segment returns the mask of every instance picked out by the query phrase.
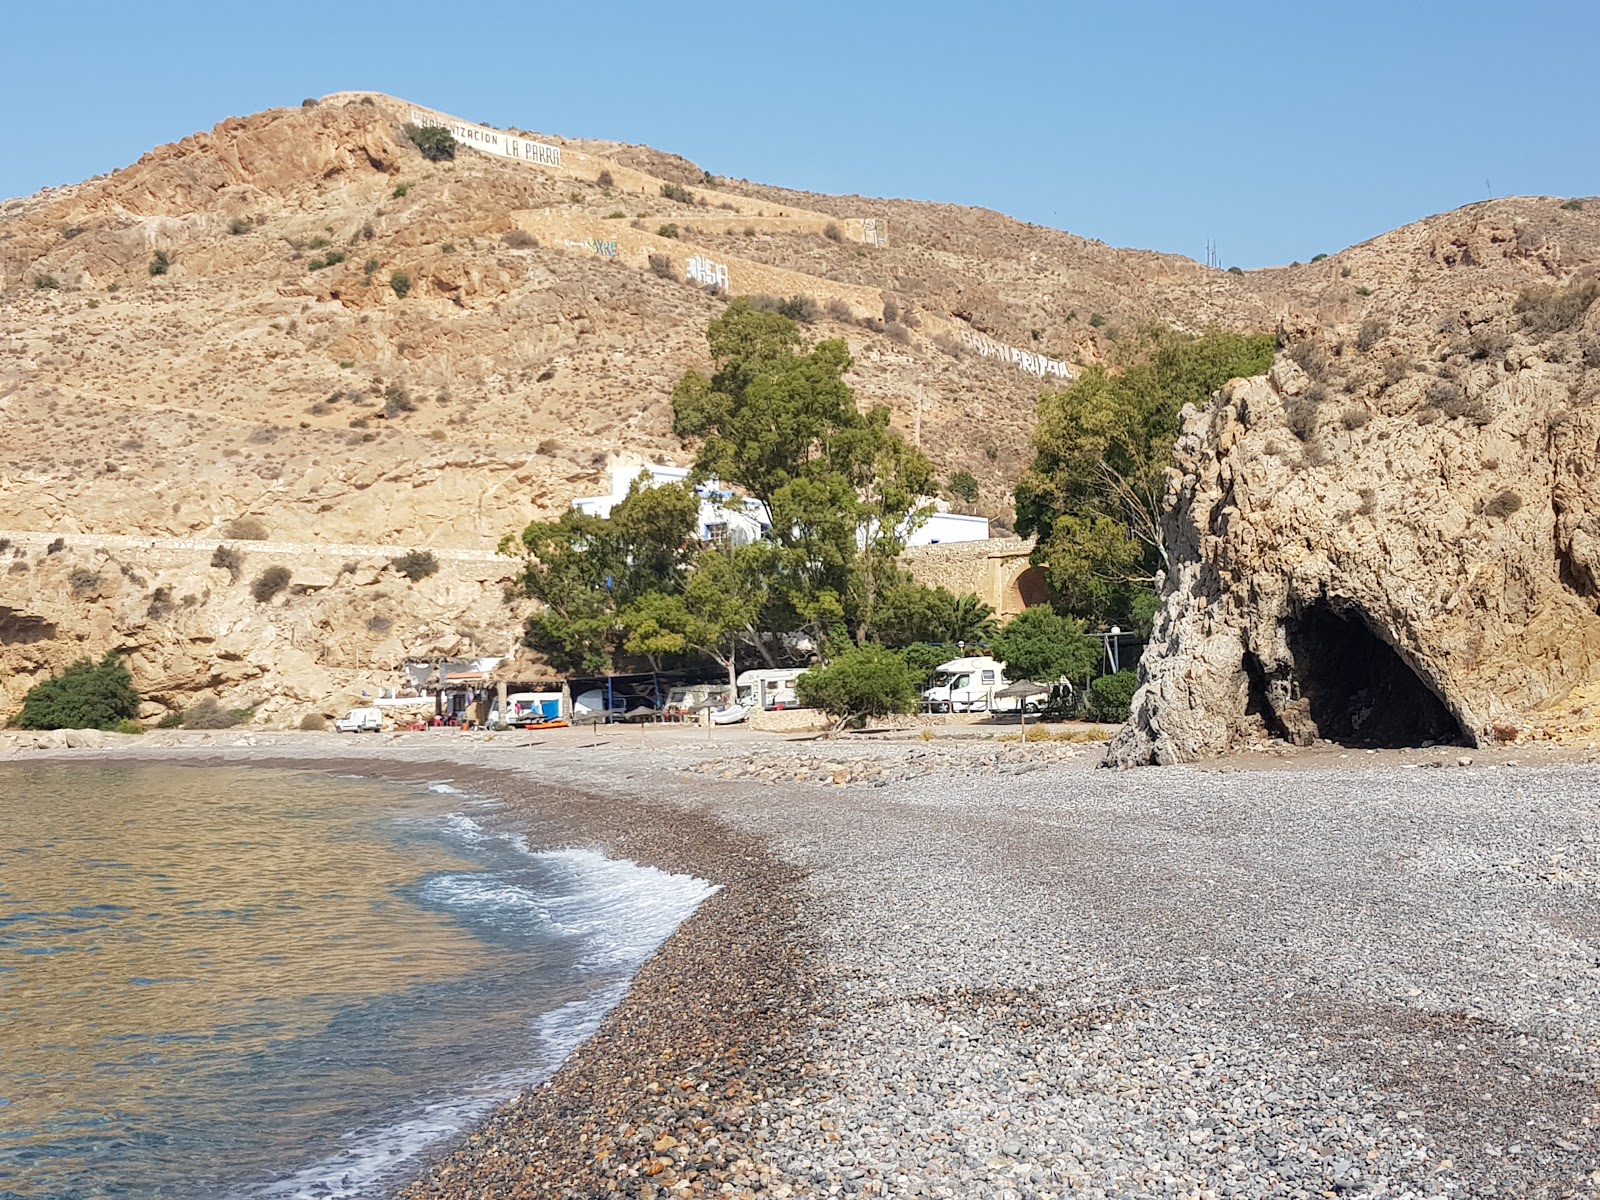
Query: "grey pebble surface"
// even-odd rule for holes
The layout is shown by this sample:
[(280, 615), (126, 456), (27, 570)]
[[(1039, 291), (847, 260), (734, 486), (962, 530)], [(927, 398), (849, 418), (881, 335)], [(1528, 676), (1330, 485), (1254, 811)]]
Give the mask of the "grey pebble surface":
[(763, 835), (809, 870), (809, 913), (822, 938), (833, 1016), (815, 1031), (819, 1070), (799, 1108), (776, 1114), (767, 1147), (778, 1170), (816, 1194), (936, 1196), (1600, 1196), (1600, 1074), (1600, 772), (1590, 767), (1219, 771), (1177, 767), (1123, 774), (1055, 764), (1014, 778), (990, 772), (920, 774), (866, 795), (842, 786), (785, 791), (769, 808), (721, 803), (723, 819)]
[[(708, 746), (619, 742), (595, 748), (452, 750), (461, 765), (515, 771), (659, 812), (681, 808), (758, 837), (776, 859), (803, 869), (798, 909), (816, 942), (810, 958), (824, 1002), (803, 1033), (804, 1075), (757, 1105), (761, 1184), (720, 1193), (771, 1196), (1068, 1197), (1600, 1197), (1600, 770), (1591, 765), (1466, 767), (1353, 756), (1348, 767), (1091, 769), (1094, 747), (1055, 750), (1038, 768), (1015, 773), (996, 746), (944, 747), (917, 766), (921, 744)], [(848, 784), (887, 777), (880, 787), (820, 784), (850, 758)], [(396, 762), (442, 761), (400, 745), (384, 753)], [(640, 1196), (690, 1195), (640, 1180)], [(796, 763), (815, 759), (813, 782), (794, 782)]]

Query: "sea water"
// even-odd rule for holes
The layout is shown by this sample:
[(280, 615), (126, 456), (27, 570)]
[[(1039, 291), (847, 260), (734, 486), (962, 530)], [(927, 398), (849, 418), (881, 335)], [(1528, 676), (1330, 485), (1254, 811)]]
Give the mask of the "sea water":
[(713, 889), (703, 881), (584, 851), (532, 852), (516, 836), (493, 833), (495, 803), (440, 780), (426, 787), (267, 769), (55, 765), (0, 768), (0, 1199), (119, 1197), (272, 1200), (384, 1196), (489, 1109), (548, 1076), (619, 998), (634, 971)]

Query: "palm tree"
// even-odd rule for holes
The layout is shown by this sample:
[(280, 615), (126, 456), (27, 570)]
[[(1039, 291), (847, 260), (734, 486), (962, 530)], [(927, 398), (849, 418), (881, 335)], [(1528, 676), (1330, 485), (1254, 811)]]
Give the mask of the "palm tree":
[(993, 610), (975, 595), (969, 593), (957, 597), (951, 609), (949, 635), (946, 640), (952, 642), (964, 642), (970, 645), (987, 644), (995, 635), (997, 628)]

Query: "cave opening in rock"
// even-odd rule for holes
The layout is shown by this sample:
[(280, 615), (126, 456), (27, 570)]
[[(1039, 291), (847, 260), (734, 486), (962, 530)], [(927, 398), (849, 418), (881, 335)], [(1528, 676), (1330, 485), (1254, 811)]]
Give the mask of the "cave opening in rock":
[(1258, 719), (1270, 736), (1290, 740), (1290, 733), (1279, 718), (1270, 698), (1267, 674), (1259, 658), (1255, 653), (1247, 651), (1242, 658), (1248, 685), (1246, 716)]
[(1395, 649), (1375, 634), (1361, 613), (1318, 603), (1290, 618), (1285, 629), (1295, 666), (1295, 687), (1320, 738), (1345, 744), (1389, 748), (1421, 746), (1426, 743), (1470, 744), (1470, 740), (1438, 695), (1407, 665)]

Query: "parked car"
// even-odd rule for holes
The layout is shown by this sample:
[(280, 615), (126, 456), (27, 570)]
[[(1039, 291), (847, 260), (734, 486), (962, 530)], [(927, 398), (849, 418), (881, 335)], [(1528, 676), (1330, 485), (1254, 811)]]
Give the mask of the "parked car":
[(377, 707), (354, 708), (343, 718), (336, 721), (334, 727), (337, 732), (381, 732), (383, 712)]

